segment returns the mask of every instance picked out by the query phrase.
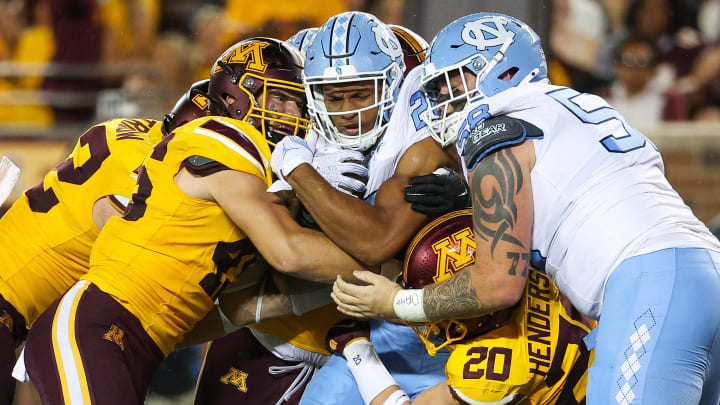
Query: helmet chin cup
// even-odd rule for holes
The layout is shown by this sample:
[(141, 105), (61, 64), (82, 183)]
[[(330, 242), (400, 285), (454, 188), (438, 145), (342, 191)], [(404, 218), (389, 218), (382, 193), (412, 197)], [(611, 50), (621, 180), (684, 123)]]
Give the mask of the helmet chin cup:
[(463, 340), (467, 334), (468, 330), (466, 325), (458, 320), (452, 319), (445, 321), (431, 322), (420, 324), (414, 324), (410, 325), (413, 330), (425, 345), (430, 356), (435, 356), (437, 352), (450, 345), (459, 342)]

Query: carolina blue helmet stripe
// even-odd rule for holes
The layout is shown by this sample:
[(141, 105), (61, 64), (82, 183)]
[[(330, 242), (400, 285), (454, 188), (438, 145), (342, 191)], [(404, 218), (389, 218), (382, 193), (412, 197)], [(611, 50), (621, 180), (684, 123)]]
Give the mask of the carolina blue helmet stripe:
[[(347, 54), (351, 51), (348, 49), (350, 41), (350, 37), (351, 29), (350, 29), (352, 22), (356, 15), (354, 12), (350, 17), (346, 30), (345, 45), (345, 53)], [(346, 57), (345, 62), (345, 63), (349, 65), (350, 63), (350, 59)]]
[[(331, 42), (331, 56), (338, 56), (345, 55), (348, 53), (349, 25), (352, 19), (347, 15), (350, 13), (343, 13), (338, 15), (333, 22)], [(332, 58), (334, 59), (331, 63), (331, 67), (335, 64), (339, 65), (348, 64), (348, 59), (343, 60), (338, 58)]]

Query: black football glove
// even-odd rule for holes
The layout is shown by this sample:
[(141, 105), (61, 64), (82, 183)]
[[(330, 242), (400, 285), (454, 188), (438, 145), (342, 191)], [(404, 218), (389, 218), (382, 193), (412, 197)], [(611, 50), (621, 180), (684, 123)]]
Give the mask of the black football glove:
[(442, 166), (437, 169), (431, 174), (423, 176), (412, 177), (409, 181), (409, 186), (405, 188), (405, 200), (411, 204), (412, 209), (425, 215), (432, 218), (437, 217), (449, 212), (460, 209), (465, 208), (469, 206), (469, 194), (465, 181), (459, 174), (447, 167)]

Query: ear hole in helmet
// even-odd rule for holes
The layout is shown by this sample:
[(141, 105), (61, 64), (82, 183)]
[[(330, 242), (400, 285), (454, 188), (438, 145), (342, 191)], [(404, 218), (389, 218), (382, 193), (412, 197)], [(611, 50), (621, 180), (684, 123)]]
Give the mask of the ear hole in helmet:
[(227, 93), (223, 93), (222, 97), (223, 99), (227, 105), (231, 105), (235, 103), (236, 99), (235, 97)]
[(518, 72), (519, 68), (515, 67), (512, 67), (504, 72), (500, 75), (498, 77), (500, 80), (509, 81), (514, 77), (517, 72)]

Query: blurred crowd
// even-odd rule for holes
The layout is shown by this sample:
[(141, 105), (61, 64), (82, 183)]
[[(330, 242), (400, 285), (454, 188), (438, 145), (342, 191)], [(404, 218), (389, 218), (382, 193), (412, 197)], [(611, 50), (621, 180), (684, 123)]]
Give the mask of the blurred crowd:
[(404, 0), (279, 0), (253, 2), (251, 7), (243, 0), (172, 0), (0, 0), (0, 129), (46, 129), (57, 124), (87, 122), (122, 116), (162, 117), (191, 83), (208, 77), (210, 67), (223, 50), (239, 40), (252, 36), (264, 36), (285, 39), (303, 28), (320, 25), (333, 15), (350, 9), (372, 12), (388, 23), (401, 23)]
[(720, 0), (554, 0), (549, 46), (549, 58), (551, 81), (555, 84), (572, 86), (580, 91), (595, 93), (604, 97), (634, 125), (643, 127), (652, 126), (664, 121), (683, 120), (720, 120)]
[[(280, 0), (250, 3), (240, 0), (0, 0), (0, 128), (45, 129), (57, 124), (87, 122), (122, 116), (161, 117), (190, 83), (207, 77), (209, 67), (223, 50), (240, 39), (258, 35), (285, 39), (302, 28), (320, 25), (331, 15), (350, 9), (373, 12), (387, 23), (401, 23), (404, 8), (413, 6), (403, 0)], [(720, 120), (720, 0), (544, 0), (551, 9), (550, 36), (545, 39), (551, 79), (553, 83), (604, 96), (636, 126), (645, 127), (672, 120)]]

